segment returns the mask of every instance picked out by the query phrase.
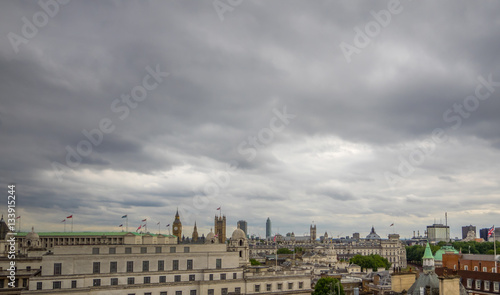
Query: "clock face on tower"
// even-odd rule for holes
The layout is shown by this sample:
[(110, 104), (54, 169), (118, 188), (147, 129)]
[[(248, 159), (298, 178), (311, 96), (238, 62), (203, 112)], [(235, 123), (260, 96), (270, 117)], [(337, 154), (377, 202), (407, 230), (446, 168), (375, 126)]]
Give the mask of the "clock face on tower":
[(177, 225), (175, 228), (174, 226), (174, 230), (178, 230), (178, 229)]

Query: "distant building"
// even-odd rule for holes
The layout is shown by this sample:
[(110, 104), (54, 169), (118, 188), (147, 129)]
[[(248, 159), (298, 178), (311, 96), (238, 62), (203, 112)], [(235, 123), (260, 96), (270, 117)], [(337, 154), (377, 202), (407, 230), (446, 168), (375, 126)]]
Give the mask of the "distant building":
[(268, 218), (266, 222), (266, 238), (270, 238), (272, 235), (271, 221), (269, 217)]
[(479, 232), (480, 238), (485, 239), (483, 240), (487, 241), (489, 228), (481, 228)]
[(476, 226), (470, 225), (468, 226), (463, 226), (462, 229), (462, 239), (468, 238), (467, 237), (469, 231), (473, 231), (476, 236)]
[(372, 226), (370, 234), (366, 236), (366, 239), (369, 240), (380, 240), (381, 238), (375, 231), (373, 226)]
[(242, 229), (245, 234), (245, 236), (248, 236), (247, 227), (247, 222), (243, 220), (241, 220), (237, 222), (237, 228)]
[(215, 233), (217, 238), (218, 238), (219, 243), (223, 244), (226, 243), (226, 215), (217, 217), (215, 214), (214, 227)]
[(449, 226), (441, 224), (434, 224), (430, 226), (427, 226), (427, 235), (429, 242), (437, 242), (435, 243), (442, 241), (449, 242), (450, 240), (450, 230)]
[(310, 226), (310, 233), (311, 241), (315, 241), (316, 239), (316, 224), (315, 226), (314, 224)]

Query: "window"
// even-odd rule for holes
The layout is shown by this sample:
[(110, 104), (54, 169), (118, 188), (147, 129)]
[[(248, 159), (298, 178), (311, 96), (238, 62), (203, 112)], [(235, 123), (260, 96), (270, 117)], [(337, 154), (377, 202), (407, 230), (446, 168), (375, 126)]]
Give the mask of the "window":
[(147, 247), (141, 247), (141, 252), (139, 253), (143, 254), (147, 253)]
[(109, 254), (116, 254), (116, 248), (109, 248)]
[(484, 290), (486, 291), (490, 291), (490, 281), (484, 281)]
[(293, 281), (292, 283), (288, 283), (288, 289), (293, 289)]
[(233, 279), (237, 279), (237, 273), (233, 273)]
[(170, 247), (170, 253), (176, 253), (176, 247)]
[(144, 295), (152, 295), (152, 293), (150, 292), (145, 292)]
[(278, 283), (277, 285), (277, 289), (280, 290), (282, 290), (282, 286), (283, 284), (282, 283)]
[(500, 283), (498, 282), (494, 282), (493, 286), (494, 286), (493, 288), (495, 292), (498, 292), (500, 288)]
[(214, 278), (214, 275), (212, 274), (209, 275), (209, 279), (211, 282)]
[(125, 250), (125, 254), (131, 254), (132, 252), (132, 248), (130, 247), (126, 247)]
[(144, 277), (144, 284), (148, 284), (151, 283), (151, 277), (147, 276), (149, 277)]
[(472, 288), (472, 279), (467, 279), (467, 288)]
[(100, 286), (101, 284), (101, 279), (93, 279), (93, 286)]
[(163, 291), (159, 293), (161, 294), (159, 295), (167, 295), (167, 291)]
[(77, 281), (76, 280), (72, 280), (71, 283), (71, 288), (77, 288)]
[(193, 274), (189, 275), (189, 281), (195, 281), (195, 276), (196, 275)]
[(268, 291), (271, 291), (272, 285), (271, 284), (267, 284), (266, 286), (266, 290)]
[(302, 289), (303, 287), (303, 282), (299, 282), (299, 289)]
[(256, 292), (260, 292), (260, 285), (255, 285), (254, 288), (255, 293)]
[(37, 282), (36, 286), (36, 290), (42, 290), (42, 282)]
[(159, 260), (158, 263), (158, 271), (163, 271), (164, 269), (164, 260)]
[(481, 280), (476, 280), (475, 283), (475, 288), (479, 290), (480, 288), (481, 290)]
[(31, 271), (31, 266), (26, 266), (26, 270), (28, 271)]
[(92, 254), (99, 254), (99, 248), (92, 248)]
[(483, 272), (487, 272), (487, 267), (483, 267)]
[(145, 272), (149, 271), (149, 261), (143, 261), (143, 272)]
[(93, 273), (96, 274), (100, 273), (100, 262), (93, 262)]
[(468, 270), (468, 265), (464, 265), (464, 270)]
[(62, 269), (62, 263), (54, 263), (54, 275), (61, 275)]
[(190, 290), (190, 295), (196, 295), (197, 294), (196, 290)]
[(166, 281), (166, 276), (160, 276), (159, 279), (160, 284), (161, 283), (165, 283)]
[(221, 269), (222, 263), (222, 259), (216, 259), (216, 269)]
[(110, 285), (118, 285), (118, 278), (111, 278), (110, 283)]
[(155, 249), (155, 253), (162, 253), (162, 247), (156, 247)]
[(128, 285), (132, 285), (135, 284), (135, 279), (134, 277), (131, 277), (127, 278), (127, 283)]
[(208, 289), (208, 295), (214, 295), (214, 289)]
[(174, 282), (180, 282), (181, 280), (181, 275), (175, 275), (174, 278)]
[(110, 262), (110, 273), (116, 273), (117, 271), (117, 262)]
[(127, 267), (126, 271), (129, 272), (133, 272), (133, 261), (127, 261)]
[(184, 253), (189, 253), (190, 251), (190, 247), (184, 247)]
[(176, 295), (182, 295), (182, 291), (176, 291)]
[(226, 280), (226, 274), (220, 274), (220, 280)]
[(192, 270), (193, 268), (193, 260), (189, 260), (191, 259), (187, 260), (187, 268), (188, 270)]
[(172, 269), (174, 270), (178, 270), (179, 268), (179, 260), (173, 260), (173, 264)]
[(54, 281), (53, 284), (53, 289), (61, 289), (61, 281)]
[(221, 294), (223, 295), (227, 295), (228, 293), (228, 288), (222, 288), (221, 290)]
[(238, 294), (242, 293), (241, 292), (241, 288), (240, 287), (236, 287), (235, 289), (235, 293)]

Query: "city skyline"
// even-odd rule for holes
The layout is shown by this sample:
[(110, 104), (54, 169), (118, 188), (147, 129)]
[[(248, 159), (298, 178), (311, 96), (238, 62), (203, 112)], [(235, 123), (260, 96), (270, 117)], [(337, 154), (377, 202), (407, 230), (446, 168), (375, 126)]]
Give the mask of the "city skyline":
[[(5, 193), (10, 182), (17, 185), (16, 213), (22, 217), (23, 230), (62, 231), (64, 217), (73, 215), (74, 230), (117, 231), (123, 215), (129, 215), (129, 232), (145, 218), (171, 224), (178, 207), (184, 232), (189, 237), (196, 220), (200, 235), (213, 227), (214, 215), (227, 215), (228, 234), (235, 228), (237, 220), (247, 220), (249, 234), (265, 235), (265, 219), (271, 217), (273, 232), (307, 234), (311, 223), (318, 224), (318, 237), (326, 232), (333, 237), (369, 233), (372, 225), (383, 238), (395, 231), (406, 238), (447, 216), (452, 238), (461, 236), (461, 226), (472, 224), (478, 229), (494, 226), (500, 211), (500, 60), (497, 53), (500, 46), (500, 2), (471, 3), (466, 1), (424, 2), (403, 1), (394, 7), (385, 2), (326, 2), (315, 5), (305, 2), (244, 3), (222, 13), (211, 3), (97, 2), (92, 5), (76, 1), (47, 8), (37, 2), (0, 2), (0, 181)], [(7, 201), (1, 202), (0, 211), (6, 215)]]

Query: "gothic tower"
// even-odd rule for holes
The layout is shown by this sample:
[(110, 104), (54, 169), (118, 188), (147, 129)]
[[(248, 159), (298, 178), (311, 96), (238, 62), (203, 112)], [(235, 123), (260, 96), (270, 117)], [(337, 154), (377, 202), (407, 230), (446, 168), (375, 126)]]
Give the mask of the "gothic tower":
[(198, 240), (198, 235), (196, 221), (195, 222), (194, 228), (192, 236), (192, 242), (197, 242)]
[(218, 217), (215, 215), (215, 223), (214, 225), (215, 233), (217, 236), (220, 244), (221, 243), (225, 243), (226, 241), (226, 216), (222, 216)]
[(175, 235), (178, 239), (179, 242), (182, 237), (182, 223), (181, 223), (178, 211), (178, 208), (175, 217), (175, 219), (173, 223), (173, 235)]
[(315, 226), (314, 224), (310, 226), (310, 236), (312, 242), (313, 240), (313, 243), (316, 239), (316, 224)]

